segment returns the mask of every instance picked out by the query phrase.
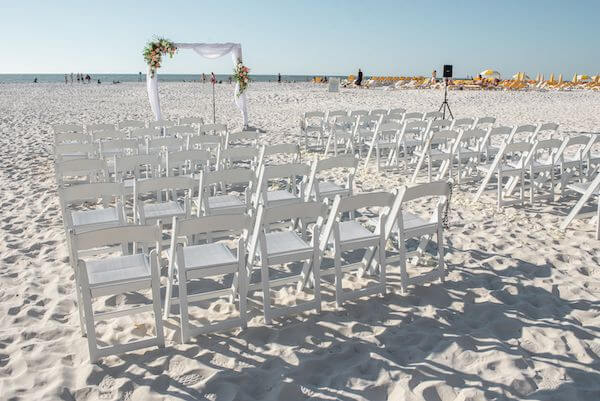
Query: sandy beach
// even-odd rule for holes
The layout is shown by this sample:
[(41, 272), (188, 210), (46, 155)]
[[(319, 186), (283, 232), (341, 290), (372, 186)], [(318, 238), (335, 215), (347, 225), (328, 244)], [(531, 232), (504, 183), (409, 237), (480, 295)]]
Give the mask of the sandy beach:
[[(112, 123), (125, 119), (152, 120), (145, 84), (127, 83), (116, 85), (0, 84), (0, 312), (0, 400), (302, 400), (306, 399), (467, 401), (472, 400), (600, 400), (600, 242), (594, 238), (595, 227), (586, 220), (575, 222), (564, 234), (557, 227), (576, 201), (575, 197), (496, 210), (495, 193), (490, 189), (477, 204), (472, 202), (478, 184), (468, 184), (454, 191), (447, 234), (447, 280), (412, 288), (405, 296), (400, 291), (398, 270), (391, 266), (388, 294), (348, 302), (342, 309), (335, 309), (332, 286), (323, 286), (323, 313), (292, 316), (265, 327), (259, 304), (251, 302), (249, 329), (194, 338), (184, 346), (175, 341), (173, 323), (166, 322), (166, 349), (146, 349), (104, 359), (100, 364), (89, 364), (86, 338), (81, 336), (74, 287), (54, 176), (51, 123)], [(248, 90), (250, 125), (265, 129), (264, 143), (297, 142), (299, 117), (304, 111), (344, 109), (348, 110), (402, 107), (410, 111), (436, 111), (444, 96), (441, 90), (376, 90), (342, 89), (340, 93), (327, 93), (325, 85), (256, 83)], [(561, 132), (600, 132), (600, 91), (557, 92), (453, 91), (448, 96), (455, 117), (495, 116), (499, 125), (559, 123)], [(161, 105), (166, 119), (201, 115), (210, 120), (210, 85), (195, 83), (160, 83)], [(97, 327), (101, 340), (129, 341), (155, 329), (150, 316), (116, 318)], [(394, 190), (408, 179), (400, 172), (377, 172), (358, 168), (355, 191)], [(217, 85), (217, 120), (239, 130), (242, 118), (233, 102), (232, 85)], [(136, 301), (122, 296), (97, 300), (94, 306), (114, 306)], [(214, 305), (213, 314), (225, 305)]]

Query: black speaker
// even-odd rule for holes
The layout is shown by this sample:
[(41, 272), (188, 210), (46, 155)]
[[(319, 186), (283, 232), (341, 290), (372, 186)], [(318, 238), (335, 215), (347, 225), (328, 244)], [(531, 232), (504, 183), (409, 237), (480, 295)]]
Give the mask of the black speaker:
[(453, 76), (453, 66), (451, 65), (444, 65), (443, 68), (443, 78), (452, 78)]

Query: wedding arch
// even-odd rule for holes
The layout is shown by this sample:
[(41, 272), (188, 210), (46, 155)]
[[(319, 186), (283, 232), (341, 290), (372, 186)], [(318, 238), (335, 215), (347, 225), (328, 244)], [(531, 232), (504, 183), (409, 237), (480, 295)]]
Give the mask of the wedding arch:
[[(231, 53), (233, 62), (235, 69), (242, 61), (242, 53), (241, 44), (237, 43), (171, 43), (163, 39), (156, 42), (164, 46), (155, 49), (157, 56), (152, 52), (149, 59), (147, 77), (147, 91), (152, 111), (156, 120), (162, 119), (158, 89), (158, 83), (157, 70), (160, 66), (160, 53), (164, 54), (169, 53), (172, 57), (176, 50), (183, 49), (191, 49), (201, 56), (210, 59), (216, 59)], [(247, 99), (244, 91), (245, 87), (240, 88), (240, 83), (236, 82), (234, 93), (234, 100), (236, 105), (240, 110), (242, 114), (244, 127), (248, 126)], [(152, 51), (152, 47), (147, 47), (144, 54), (146, 58), (146, 51)], [(155, 56), (154, 60), (150, 57)]]

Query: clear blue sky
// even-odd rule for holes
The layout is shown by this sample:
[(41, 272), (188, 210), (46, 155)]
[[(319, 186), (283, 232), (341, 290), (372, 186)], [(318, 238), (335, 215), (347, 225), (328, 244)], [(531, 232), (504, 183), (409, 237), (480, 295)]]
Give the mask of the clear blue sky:
[[(349, 74), (361, 67), (366, 75), (387, 75), (430, 74), (432, 69), (440, 70), (443, 63), (455, 65), (455, 76), (473, 75), (485, 68), (497, 69), (505, 77), (524, 70), (530, 75), (554, 72), (570, 77), (574, 72), (593, 74), (600, 73), (600, 54), (598, 40), (600, 36), (600, 0), (564, 1), (560, 0), (440, 1), (336, 1), (332, 0), (310, 1), (174, 1), (170, 0), (137, 2), (126, 0), (82, 1), (0, 0), (0, 35), (5, 46), (0, 64), (0, 73), (60, 73), (69, 72), (104, 73), (133, 73), (146, 70), (141, 52), (146, 42), (156, 35), (162, 35), (176, 42), (241, 42), (245, 63), (257, 74)], [(164, 73), (231, 73), (231, 59), (207, 60), (188, 50), (180, 52), (160, 70)]]

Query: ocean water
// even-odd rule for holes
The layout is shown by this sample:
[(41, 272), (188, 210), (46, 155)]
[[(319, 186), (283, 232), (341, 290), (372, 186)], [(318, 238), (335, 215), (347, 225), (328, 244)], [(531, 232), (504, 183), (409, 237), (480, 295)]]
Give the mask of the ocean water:
[[(57, 83), (64, 82), (65, 77), (64, 74), (0, 74), (0, 84), (7, 83), (32, 83), (36, 77), (38, 83)], [(138, 82), (140, 78), (139, 74), (89, 74), (95, 84), (99, 79), (102, 83), (123, 82)], [(159, 81), (168, 82), (187, 82), (194, 81), (199, 82), (202, 78), (202, 74), (158, 74)], [(311, 80), (314, 76), (302, 75), (282, 75), (282, 81), (293, 82), (305, 82)], [(272, 82), (277, 81), (277, 75), (250, 75), (251, 80), (257, 82)], [(217, 80), (227, 82), (230, 75), (216, 74)], [(206, 74), (206, 80), (210, 83), (210, 74)], [(141, 80), (145, 82), (145, 74), (142, 74)], [(77, 83), (76, 78), (76, 74), (73, 75), (74, 83)], [(70, 75), (68, 77), (70, 83)]]

